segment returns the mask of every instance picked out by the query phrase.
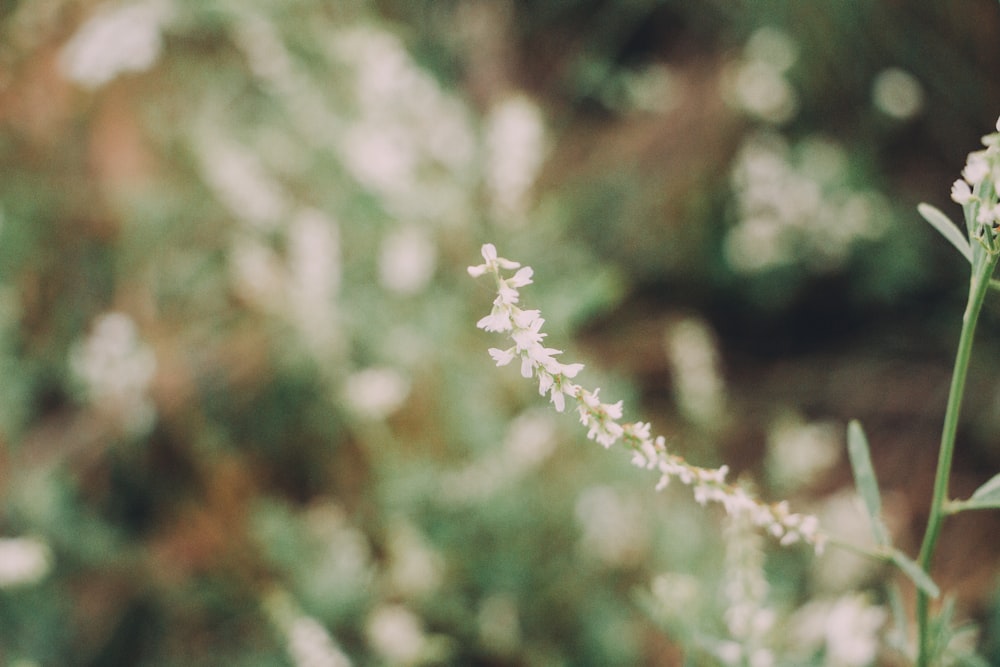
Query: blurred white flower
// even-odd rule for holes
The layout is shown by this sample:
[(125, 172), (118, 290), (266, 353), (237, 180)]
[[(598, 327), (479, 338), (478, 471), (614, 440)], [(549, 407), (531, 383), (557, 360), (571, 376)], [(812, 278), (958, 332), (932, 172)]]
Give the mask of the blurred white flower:
[(671, 619), (686, 616), (693, 618), (697, 616), (705, 602), (705, 597), (703, 589), (697, 578), (690, 574), (675, 572), (667, 572), (656, 576), (651, 584), (651, 593), (657, 604), (657, 613), (665, 618)]
[(796, 93), (785, 77), (785, 72), (796, 62), (798, 51), (797, 46), (787, 34), (774, 28), (764, 27), (753, 34), (745, 46), (743, 56), (729, 67), (722, 75), (723, 94), (733, 105), (766, 122), (777, 125), (784, 123), (794, 117), (798, 110), (798, 99)]
[(267, 90), (283, 101), (300, 137), (307, 137), (310, 144), (317, 147), (334, 148), (337, 144), (337, 134), (341, 126), (341, 120), (328, 104), (323, 87), (316, 84), (305, 67), (298, 66), (273, 22), (255, 12), (250, 3), (242, 3), (238, 6), (232, 5), (235, 43), (245, 56), (250, 69), (264, 84)]
[(514, 652), (521, 643), (521, 638), (520, 616), (515, 599), (511, 596), (503, 594), (495, 594), (484, 599), (479, 608), (477, 619), (477, 624), (481, 642), (490, 650), (501, 655)]
[(501, 102), (491, 110), (486, 120), (485, 148), (486, 152), (486, 180), (496, 221), (502, 224), (517, 224), (521, 222), (529, 207), (528, 197), (546, 156), (546, 132), (541, 111), (536, 104), (525, 95), (516, 95)]
[(413, 665), (419, 663), (427, 648), (427, 639), (420, 620), (414, 613), (404, 606), (396, 604), (378, 606), (369, 617), (366, 624), (365, 633), (370, 645), (389, 665)]
[(837, 599), (829, 613), (826, 632), (827, 662), (831, 667), (863, 667), (870, 664), (875, 660), (879, 646), (878, 633), (887, 619), (888, 615), (886, 609), (870, 604), (862, 595), (851, 595)]
[(334, 334), (336, 315), (336, 297), (341, 281), (341, 256), (339, 228), (334, 220), (318, 209), (306, 208), (297, 212), (288, 229), (288, 299), (292, 317), (307, 340), (317, 346), (327, 343)]
[(277, 85), (282, 81), (287, 81), (295, 77), (291, 57), (273, 23), (261, 16), (248, 12), (240, 14), (235, 27), (235, 36), (237, 44), (246, 56), (251, 71), (260, 78)]
[(641, 557), (647, 546), (648, 536), (645, 532), (641, 506), (632, 496), (624, 496), (612, 488), (605, 486), (596, 486), (585, 489), (578, 497), (575, 506), (575, 516), (582, 530), (580, 546), (587, 554), (595, 557), (610, 567), (623, 567), (633, 564)]
[(972, 186), (979, 184), (990, 174), (991, 169), (990, 162), (987, 158), (986, 151), (975, 151), (968, 154), (966, 165), (961, 172), (964, 179)]
[(880, 632), (889, 615), (884, 608), (871, 604), (867, 598), (860, 594), (849, 594), (835, 599), (815, 599), (797, 611), (793, 619), (795, 630), (791, 633), (805, 655), (821, 649), (824, 653), (824, 665), (831, 667), (870, 667), (878, 655)]
[(779, 221), (772, 217), (746, 217), (728, 232), (724, 241), (725, 257), (731, 266), (741, 272), (752, 273), (789, 263), (790, 255), (782, 245), (782, 227)]
[(740, 107), (752, 115), (774, 124), (781, 124), (791, 119), (798, 110), (798, 102), (795, 92), (780, 72), (766, 63), (755, 61), (738, 64), (728, 80), (732, 97)]
[(774, 625), (775, 613), (767, 604), (770, 588), (764, 574), (763, 538), (752, 524), (743, 519), (727, 519), (724, 533), (725, 553), (725, 565), (723, 590), (727, 603), (724, 618), (731, 638), (739, 641), (744, 651), (760, 648)]
[(970, 186), (965, 180), (959, 179), (952, 184), (951, 195), (952, 200), (961, 205), (968, 203), (975, 197)]
[(230, 250), (229, 267), (235, 290), (240, 296), (256, 306), (266, 309), (277, 309), (284, 304), (284, 292), (285, 272), (280, 258), (276, 252), (258, 238), (247, 236), (241, 236), (235, 239)]
[(335, 644), (327, 631), (316, 619), (306, 616), (300, 616), (292, 621), (288, 630), (288, 649), (297, 667), (345, 667), (351, 663)]
[(97, 318), (90, 334), (71, 348), (69, 361), (70, 369), (80, 383), (85, 397), (93, 405), (118, 419), (127, 430), (135, 434), (141, 434), (151, 427), (155, 416), (154, 406), (147, 394), (156, 370), (156, 358), (151, 348), (140, 340), (135, 324), (129, 316), (118, 312), (109, 312)]
[(768, 433), (767, 468), (769, 476), (777, 488), (787, 492), (793, 492), (807, 486), (838, 462), (843, 446), (838, 427), (830, 423), (806, 422), (798, 415), (784, 415), (771, 425)]
[(539, 410), (530, 410), (519, 415), (512, 421), (505, 437), (502, 451), (506, 465), (519, 473), (535, 468), (547, 459), (556, 449), (556, 423), (550, 412)]
[(39, 538), (31, 537), (19, 537), (17, 538), (0, 538), (0, 588), (7, 588), (37, 583), (48, 574), (52, 566), (52, 553), (47, 543)]
[(875, 78), (872, 85), (872, 97), (875, 107), (887, 115), (900, 120), (904, 120), (914, 117), (922, 110), (924, 102), (924, 95), (923, 88), (918, 79), (908, 72), (899, 68), (889, 68), (880, 72)]
[(373, 367), (354, 373), (347, 378), (345, 385), (345, 397), (351, 407), (360, 415), (373, 419), (382, 419), (390, 415), (403, 405), (410, 392), (410, 380), (399, 371), (388, 367)]
[(347, 123), (340, 133), (336, 148), (347, 170), (361, 185), (380, 197), (387, 212), (399, 220), (443, 224), (462, 224), (467, 217), (470, 202), (468, 194), (476, 143), (470, 114), (458, 97), (447, 92), (412, 59), (398, 36), (372, 26), (363, 26), (340, 31), (330, 41), (332, 57), (348, 68), (353, 86), (351, 96), (357, 107), (357, 119)]
[(98, 88), (123, 73), (147, 70), (158, 60), (162, 46), (162, 30), (171, 13), (172, 3), (167, 0), (149, 0), (140, 2), (122, 3), (109, 2), (101, 5), (67, 42), (60, 53), (59, 64), (67, 77), (86, 88)]
[(676, 74), (667, 65), (656, 63), (636, 71), (626, 71), (615, 77), (601, 94), (602, 100), (612, 108), (623, 112), (634, 111), (653, 113), (666, 113), (676, 108), (683, 98), (682, 90)]
[(238, 144), (219, 137), (212, 129), (202, 128), (197, 133), (194, 144), (205, 181), (222, 204), (239, 220), (258, 230), (273, 231), (287, 214), (291, 206), (289, 198), (282, 187), (268, 172), (258, 154)]
[(440, 586), (443, 575), (443, 557), (431, 547), (424, 535), (411, 523), (401, 520), (391, 525), (387, 541), (389, 560), (386, 576), (394, 593), (410, 598), (431, 593)]
[(313, 593), (321, 597), (340, 598), (353, 598), (370, 590), (375, 577), (372, 549), (367, 536), (353, 524), (345, 509), (338, 503), (327, 500), (319, 502), (309, 508), (305, 515), (304, 523), (316, 549), (312, 566), (308, 571)]
[[(867, 514), (857, 493), (852, 489), (848, 489), (825, 498), (816, 512), (827, 533), (846, 543), (866, 548), (874, 548), (875, 544)], [(831, 592), (849, 590), (855, 587), (867, 577), (877, 565), (872, 559), (858, 555), (844, 549), (833, 549), (824, 553), (816, 562), (812, 572), (813, 582), (818, 590)]]
[(884, 196), (872, 191), (853, 189), (848, 182), (848, 160), (842, 148), (830, 139), (808, 138), (791, 148), (781, 136), (768, 132), (750, 135), (735, 159), (732, 174), (732, 185), (740, 218), (738, 223), (729, 230), (724, 241), (725, 258), (734, 269), (748, 274), (781, 266), (799, 264), (816, 271), (827, 271), (841, 266), (856, 242), (876, 239), (884, 234), (890, 214)]
[(719, 355), (712, 333), (706, 324), (699, 319), (686, 318), (669, 327), (663, 340), (671, 367), (675, 396), (681, 413), (692, 422), (704, 428), (714, 428), (720, 426), (725, 410), (725, 387), (719, 368)]
[(777, 71), (784, 72), (790, 69), (798, 59), (799, 51), (798, 45), (785, 31), (769, 26), (765, 26), (756, 30), (748, 40), (744, 47), (744, 56), (750, 60), (767, 63)]
[(425, 230), (414, 225), (408, 225), (391, 232), (383, 241), (379, 256), (378, 269), (381, 284), (391, 291), (405, 295), (412, 295), (420, 292), (427, 286), (433, 276), (436, 264), (437, 248)]
[(343, 151), (345, 162), (361, 185), (377, 192), (392, 193), (409, 190), (412, 186), (419, 157), (412, 137), (405, 127), (371, 120), (354, 125), (344, 136)]
[(288, 653), (296, 667), (350, 667), (352, 663), (343, 652), (323, 625), (314, 618), (301, 611), (288, 593), (282, 590), (276, 590), (267, 594), (261, 602), (273, 622), (282, 632), (286, 638)]
[(442, 480), (442, 498), (451, 502), (463, 503), (484, 499), (515, 483), (539, 467), (554, 451), (557, 445), (555, 420), (549, 412), (540, 410), (530, 410), (519, 415), (511, 422), (500, 449), (491, 451), (458, 471), (447, 473)]

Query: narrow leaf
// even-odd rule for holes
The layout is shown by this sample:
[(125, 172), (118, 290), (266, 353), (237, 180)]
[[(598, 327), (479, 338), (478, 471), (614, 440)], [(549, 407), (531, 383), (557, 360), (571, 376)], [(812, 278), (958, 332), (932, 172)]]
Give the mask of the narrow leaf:
[(892, 581), (887, 588), (887, 600), (893, 622), (893, 627), (887, 637), (889, 645), (906, 654), (909, 647), (908, 634), (908, 616), (902, 598), (902, 594), (898, 582)]
[(973, 493), (972, 498), (979, 500), (1000, 500), (1000, 474), (997, 474)]
[(977, 489), (969, 499), (965, 501), (957, 501), (953, 503), (957, 511), (988, 509), (1000, 509), (1000, 474), (997, 474)]
[(881, 519), (881, 499), (876, 476), (871, 461), (868, 441), (858, 420), (852, 420), (848, 426), (847, 439), (848, 451), (856, 486), (863, 501), (870, 520), (874, 537), (879, 546), (888, 546), (890, 542), (888, 533)]
[(892, 549), (890, 557), (893, 563), (897, 565), (900, 569), (915, 585), (926, 593), (932, 598), (937, 598), (940, 594), (940, 589), (926, 572), (914, 561), (897, 549)]
[(920, 203), (917, 208), (922, 217), (947, 239), (951, 244), (963, 254), (971, 264), (973, 260), (972, 250), (968, 240), (959, 229), (945, 214), (935, 207), (925, 203)]

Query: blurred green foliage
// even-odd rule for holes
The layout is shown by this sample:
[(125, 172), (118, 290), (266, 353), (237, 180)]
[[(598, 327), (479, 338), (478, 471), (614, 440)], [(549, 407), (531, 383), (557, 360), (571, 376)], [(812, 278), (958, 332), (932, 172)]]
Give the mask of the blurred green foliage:
[[(0, 4), (0, 488), (0, 532), (12, 549), (0, 558), (0, 662), (9, 665), (573, 665), (716, 664), (726, 632), (726, 539), (717, 519), (678, 490), (653, 493), (655, 480), (583, 439), (572, 418), (550, 415), (516, 373), (495, 370), (484, 350), (494, 342), (473, 327), (494, 296), (464, 272), (486, 240), (537, 270), (526, 298), (543, 311), (554, 346), (588, 363), (587, 382), (626, 402), (626, 419), (650, 419), (691, 459), (761, 476), (774, 415), (786, 410), (807, 420), (879, 415), (880, 405), (850, 400), (854, 389), (906, 354), (947, 365), (962, 278), (960, 263), (916, 220), (916, 200), (947, 206), (948, 185), (1000, 108), (1000, 10), (985, 0), (949, 9), (934, 3), (632, 2), (296, 2), (24, 0)], [(752, 205), (781, 206), (795, 182), (813, 196), (796, 215), (766, 223), (790, 240), (777, 261), (746, 270), (727, 255), (727, 239), (748, 215), (734, 172), (742, 149), (763, 138), (785, 182)], [(728, 386), (726, 423), (695, 424), (680, 411), (663, 337), (684, 316), (711, 330)], [(833, 649), (810, 636), (794, 609), (835, 599), (821, 571), (846, 565), (766, 550), (771, 599), (788, 657), (775, 664), (824, 664)], [(816, 263), (815, 235), (849, 228), (848, 220), (821, 217), (859, 192), (877, 198), (877, 233), (849, 237), (830, 261)], [(959, 585), (963, 612), (996, 625), (995, 552)], [(895, 116), (873, 103), (872, 82), (888, 67), (907, 72), (922, 97), (910, 115)], [(982, 444), (996, 433), (994, 361), (975, 372), (970, 430)], [(808, 374), (825, 348), (875, 370), (843, 389)], [(828, 476), (789, 490), (795, 501), (832, 512), (845, 477), (843, 461)], [(889, 408), (873, 435), (908, 437), (935, 418)], [(790, 96), (791, 113), (766, 94), (755, 112), (742, 80), (769, 82)], [(834, 147), (835, 176), (811, 176), (803, 164), (815, 145)], [(871, 570), (846, 583), (882, 595)], [(922, 510), (901, 497), (897, 531)], [(977, 456), (995, 467), (1000, 457), (981, 444)], [(905, 490), (907, 471), (880, 477)], [(899, 466), (891, 448), (875, 465)], [(934, 411), (940, 383), (920, 409)], [(994, 638), (981, 648), (1000, 661)]]

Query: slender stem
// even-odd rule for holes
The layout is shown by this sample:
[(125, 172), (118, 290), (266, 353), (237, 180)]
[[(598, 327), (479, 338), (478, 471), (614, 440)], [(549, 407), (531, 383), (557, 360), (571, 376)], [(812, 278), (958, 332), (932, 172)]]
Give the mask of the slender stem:
[[(949, 482), (959, 418), (976, 326), (990, 281), (992, 273), (997, 263), (997, 256), (986, 252), (976, 252), (966, 308), (956, 356), (942, 433), (930, 512), (919, 556), (919, 565), (929, 573), (936, 545), (946, 511)], [(917, 594), (917, 615), (919, 648), (917, 666), (930, 667), (929, 622), (929, 595), (919, 588)]]

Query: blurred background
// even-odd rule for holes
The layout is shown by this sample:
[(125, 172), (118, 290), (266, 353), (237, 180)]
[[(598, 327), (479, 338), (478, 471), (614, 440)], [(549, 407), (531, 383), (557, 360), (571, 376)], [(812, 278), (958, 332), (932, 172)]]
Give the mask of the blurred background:
[[(577, 380), (625, 403), (625, 420), (646, 420), (693, 464), (729, 466), (764, 497), (819, 515), (828, 532), (862, 544), (871, 538), (851, 487), (842, 434), (851, 417), (866, 425), (895, 543), (914, 555), (921, 538), (967, 281), (965, 262), (915, 212), (922, 200), (958, 217), (949, 186), (1000, 112), (1000, 7), (994, 0), (806, 3), (775, 0), (398, 0), (323, 2), (315, 0), (9, 0), (0, 4), (0, 656), (4, 665), (799, 665), (904, 664), (892, 648), (906, 633), (888, 614), (890, 571), (833, 548), (817, 559), (803, 549), (779, 549), (694, 503), (684, 488), (654, 492), (656, 477), (586, 440), (573, 415), (556, 415), (514, 368), (496, 369), (485, 350), (499, 341), (474, 327), (493, 301), (491, 281), (466, 275), (485, 241), (536, 271), (522, 298), (545, 315), (549, 344), (588, 366)], [(948, 520), (938, 555), (935, 579), (954, 595), (955, 619), (976, 621), (981, 632), (959, 638), (988, 664), (1000, 664), (999, 520), (981, 512)], [(1000, 468), (1000, 305), (986, 302), (959, 437), (953, 495), (963, 498)]]

